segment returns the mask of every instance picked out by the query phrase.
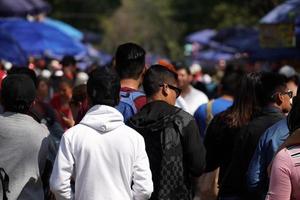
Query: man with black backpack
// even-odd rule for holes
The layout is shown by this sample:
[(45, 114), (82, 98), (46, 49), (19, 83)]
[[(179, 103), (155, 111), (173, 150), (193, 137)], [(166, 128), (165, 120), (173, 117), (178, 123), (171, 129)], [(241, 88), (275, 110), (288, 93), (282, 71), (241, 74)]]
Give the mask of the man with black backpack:
[(202, 143), (196, 122), (192, 116), (181, 109), (174, 106), (176, 99), (180, 94), (181, 90), (177, 86), (177, 74), (175, 70), (170, 67), (166, 67), (161, 65), (154, 65), (147, 70), (144, 77), (143, 84), (144, 90), (146, 94), (148, 102), (135, 116), (128, 120), (128, 125), (133, 128), (143, 136), (145, 140), (147, 154), (149, 158), (150, 166), (152, 173), (152, 178), (154, 185), (154, 190), (150, 199), (153, 200), (163, 200), (170, 199), (175, 200), (183, 199), (188, 200), (192, 199), (192, 177), (199, 177), (203, 172), (205, 165), (205, 149)]
[(144, 93), (138, 90), (141, 84), (143, 79), (143, 75), (145, 71), (145, 54), (146, 54), (144, 49), (138, 45), (133, 43), (127, 43), (120, 45), (117, 49), (115, 56), (115, 68), (121, 80), (120, 101), (119, 105), (116, 107), (122, 114), (124, 118), (124, 121), (126, 121), (141, 109), (146, 103), (146, 98)]

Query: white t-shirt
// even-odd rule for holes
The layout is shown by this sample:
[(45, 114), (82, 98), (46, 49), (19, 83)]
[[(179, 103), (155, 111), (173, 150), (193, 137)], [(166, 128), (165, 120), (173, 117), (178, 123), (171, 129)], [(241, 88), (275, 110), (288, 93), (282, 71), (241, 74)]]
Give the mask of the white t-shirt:
[(190, 114), (193, 115), (197, 108), (201, 105), (205, 103), (208, 103), (209, 99), (208, 98), (202, 91), (198, 90), (191, 86), (189, 86), (190, 88), (190, 92), (183, 97), (186, 103)]

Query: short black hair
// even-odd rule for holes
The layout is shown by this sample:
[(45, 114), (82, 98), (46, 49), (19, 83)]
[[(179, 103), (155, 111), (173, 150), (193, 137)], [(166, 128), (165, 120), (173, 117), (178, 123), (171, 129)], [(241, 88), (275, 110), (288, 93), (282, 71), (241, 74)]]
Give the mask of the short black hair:
[(73, 57), (75, 56), (67, 55), (66, 56), (65, 55), (61, 61), (61, 64), (63, 67), (72, 65), (72, 66), (76, 65), (76, 59)]
[(120, 79), (115, 71), (110, 68), (106, 67), (98, 67), (89, 74), (89, 78), (87, 84), (87, 93), (91, 100), (93, 105), (105, 105), (114, 107), (119, 104), (120, 83)]
[(27, 75), (21, 74), (10, 74), (2, 81), (1, 100), (4, 107), (5, 111), (15, 112), (24, 114), (28, 112), (36, 96), (36, 89), (34, 84), (32, 80)]
[(36, 88), (38, 87), (37, 77), (35, 72), (32, 70), (28, 68), (24, 67), (13, 67), (12, 69), (8, 71), (8, 74), (21, 74), (26, 75), (33, 81)]
[(243, 78), (244, 72), (240, 70), (234, 70), (236, 71), (231, 71), (225, 72), (225, 73), (221, 80), (220, 85), (222, 90), (222, 94), (226, 94), (228, 95), (235, 96), (239, 86), (242, 76)]
[(134, 79), (138, 79), (139, 77), (143, 71), (145, 66), (145, 55), (146, 53), (144, 49), (140, 46), (134, 43), (126, 43), (119, 46), (116, 51), (115, 58), (115, 64), (116, 64), (115, 68), (121, 79), (130, 78)]
[(186, 66), (182, 63), (175, 63), (174, 65), (177, 71), (181, 70), (185, 70), (188, 75), (191, 75), (191, 71), (190, 71), (189, 67)]
[(176, 83), (178, 78), (177, 75), (177, 73), (169, 69), (168, 68), (158, 64), (154, 65), (152, 65), (146, 72), (144, 76), (143, 85), (144, 91), (147, 97), (150, 97), (157, 93), (160, 89), (160, 85), (163, 83)]
[(286, 82), (287, 84), (287, 78), (283, 75), (276, 73), (269, 72), (265, 72), (263, 73), (262, 74), (261, 81), (262, 83), (261, 88), (259, 92), (259, 96), (258, 97), (263, 106), (269, 105), (268, 104), (276, 101), (275, 97), (273, 96), (277, 93), (275, 92), (283, 92), (283, 90), (287, 87)]

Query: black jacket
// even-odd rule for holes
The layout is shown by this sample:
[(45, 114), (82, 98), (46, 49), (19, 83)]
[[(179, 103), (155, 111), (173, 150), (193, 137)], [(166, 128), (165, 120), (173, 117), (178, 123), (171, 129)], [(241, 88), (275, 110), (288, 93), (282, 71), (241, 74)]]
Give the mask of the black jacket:
[(254, 153), (260, 137), (267, 129), (275, 123), (284, 118), (284, 114), (277, 108), (273, 107), (265, 107), (258, 117), (254, 118), (249, 124), (244, 127), (242, 127), (239, 133), (235, 142), (232, 159), (230, 165), (220, 186), (220, 195), (225, 197), (226, 196), (239, 196), (243, 199), (259, 199), (259, 194), (253, 194), (247, 191), (246, 184), (246, 175), (248, 167)]
[(145, 138), (146, 149), (149, 159), (153, 182), (154, 184), (154, 190), (151, 199), (191, 199), (191, 176), (196, 177), (201, 175), (205, 167), (205, 149), (201, 140), (197, 125), (193, 117), (181, 109), (161, 101), (155, 101), (145, 105), (141, 110), (126, 123), (140, 133)]

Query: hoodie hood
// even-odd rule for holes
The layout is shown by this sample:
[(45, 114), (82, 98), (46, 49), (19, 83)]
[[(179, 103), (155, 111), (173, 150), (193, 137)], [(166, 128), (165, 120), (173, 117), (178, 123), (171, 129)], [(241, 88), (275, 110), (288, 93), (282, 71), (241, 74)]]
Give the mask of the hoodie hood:
[(82, 124), (90, 127), (102, 133), (106, 133), (111, 131), (119, 127), (124, 124), (124, 119), (122, 115), (119, 111), (112, 107), (103, 105), (96, 105), (91, 108), (88, 111), (81, 121), (80, 124)]
[(167, 124), (175, 119), (177, 113), (181, 111), (181, 109), (171, 105), (163, 101), (154, 101), (145, 105), (138, 114), (137, 114), (127, 122), (130, 127), (132, 127), (137, 130), (142, 130), (157, 131), (165, 128), (166, 124)]

